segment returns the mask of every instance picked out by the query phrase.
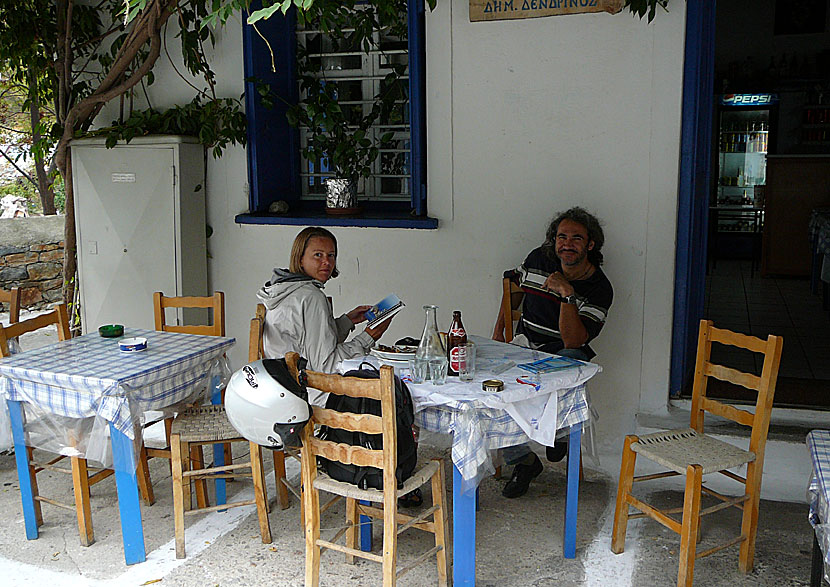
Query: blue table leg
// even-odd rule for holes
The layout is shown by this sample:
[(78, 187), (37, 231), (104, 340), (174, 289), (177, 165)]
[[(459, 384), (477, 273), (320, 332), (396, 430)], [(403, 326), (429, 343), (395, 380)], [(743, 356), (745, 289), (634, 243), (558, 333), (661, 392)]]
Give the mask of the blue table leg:
[[(370, 552), (373, 546), (372, 525), (371, 517), (362, 515), (359, 518), (360, 531), (359, 533), (360, 547), (363, 552)], [(359, 503), (363, 505), (370, 505), (370, 502), (366, 501), (360, 501)]]
[(133, 445), (131, 440), (110, 423), (110, 429), (119, 508), (125, 559), (128, 565), (146, 561), (145, 548), (136, 473), (136, 463)]
[(28, 454), (25, 442), (25, 435), (23, 423), (23, 410), (21, 402), (15, 401), (7, 401), (10, 416), (18, 478), (20, 488), (26, 535), (27, 539), (33, 540), (38, 538), (37, 520), (32, 482), (28, 465)]
[(454, 464), (453, 469), (453, 580), (454, 586), (469, 585), (475, 585), (476, 540), (476, 492), (461, 493), (463, 480), (460, 472)]
[[(222, 505), (227, 503), (226, 492), (226, 479), (215, 479), (215, 483), (216, 505)], [(211, 399), (213, 405), (221, 405), (221, 381), (219, 376), (213, 376), (211, 383), (212, 388)], [(222, 466), (226, 464), (224, 458), (224, 444), (213, 444), (213, 451), (214, 466)], [(223, 512), (228, 510), (219, 510)]]
[(568, 447), (567, 474), (567, 484), (564, 533), (564, 558), (575, 559), (578, 502), (579, 474), (581, 443), (582, 423), (571, 426)]

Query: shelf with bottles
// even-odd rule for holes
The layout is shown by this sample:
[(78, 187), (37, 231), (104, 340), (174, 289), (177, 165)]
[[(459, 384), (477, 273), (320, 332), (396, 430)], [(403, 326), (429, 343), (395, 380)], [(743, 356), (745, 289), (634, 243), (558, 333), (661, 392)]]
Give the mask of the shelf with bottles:
[(719, 152), (724, 153), (766, 153), (768, 149), (768, 139), (769, 133), (767, 121), (740, 121), (724, 124), (720, 131), (719, 138)]
[(743, 174), (743, 169), (739, 169), (737, 174), (733, 175), (725, 170), (723, 170), (718, 182), (718, 189), (721, 191), (735, 191), (733, 190), (724, 190), (721, 188), (752, 189), (757, 186), (761, 186), (765, 185), (765, 175), (755, 175), (747, 176)]
[(731, 158), (742, 157), (758, 155), (764, 157), (767, 155), (767, 151), (725, 151), (719, 150), (718, 153), (725, 157)]
[(830, 144), (830, 123), (825, 124), (803, 125), (801, 129), (800, 144), (813, 144), (817, 145)]
[(761, 202), (760, 198), (756, 199), (754, 192), (754, 188), (741, 188), (737, 189), (719, 189), (716, 198), (716, 207), (720, 209), (727, 207), (730, 209), (746, 209), (750, 210), (763, 207), (763, 203)]
[(764, 221), (764, 210), (760, 208), (754, 208), (746, 206), (718, 206), (712, 209), (715, 215), (716, 229), (718, 233), (758, 234), (762, 232)]
[(803, 115), (802, 127), (807, 127), (812, 125), (825, 126), (830, 126), (830, 104), (809, 104), (802, 107)]

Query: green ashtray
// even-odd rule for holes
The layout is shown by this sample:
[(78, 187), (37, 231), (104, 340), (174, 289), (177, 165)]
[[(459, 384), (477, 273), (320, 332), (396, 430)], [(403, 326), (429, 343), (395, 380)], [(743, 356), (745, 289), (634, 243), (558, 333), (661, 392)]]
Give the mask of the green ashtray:
[(115, 324), (109, 324), (107, 325), (103, 325), (98, 328), (98, 331), (100, 336), (109, 338), (122, 336), (124, 333), (124, 329), (123, 325)]

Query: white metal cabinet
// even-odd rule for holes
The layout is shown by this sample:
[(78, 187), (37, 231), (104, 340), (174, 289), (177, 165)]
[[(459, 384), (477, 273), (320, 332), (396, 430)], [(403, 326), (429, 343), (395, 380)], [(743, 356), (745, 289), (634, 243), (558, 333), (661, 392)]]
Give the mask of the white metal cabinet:
[(191, 137), (158, 136), (138, 138), (110, 149), (105, 148), (104, 139), (85, 139), (73, 141), (71, 148), (78, 251), (78, 266), (83, 332), (94, 331), (100, 324), (115, 323), (150, 329), (154, 327), (152, 293), (160, 290), (166, 295), (207, 295), (207, 266), (204, 173), (204, 148)]

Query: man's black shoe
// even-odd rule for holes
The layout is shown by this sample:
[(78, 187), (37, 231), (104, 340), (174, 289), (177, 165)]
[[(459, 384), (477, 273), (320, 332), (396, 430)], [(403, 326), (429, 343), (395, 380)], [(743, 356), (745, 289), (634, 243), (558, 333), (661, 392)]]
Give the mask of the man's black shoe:
[(529, 465), (521, 464), (515, 465), (510, 481), (505, 486), (501, 494), (507, 498), (516, 498), (525, 494), (528, 490), (531, 480), (535, 478), (541, 474), (543, 470), (542, 462), (534, 454), (534, 463)]
[(549, 462), (559, 462), (564, 459), (567, 453), (568, 445), (568, 441), (564, 440), (562, 441), (555, 441), (554, 445), (546, 447), (546, 457)]

